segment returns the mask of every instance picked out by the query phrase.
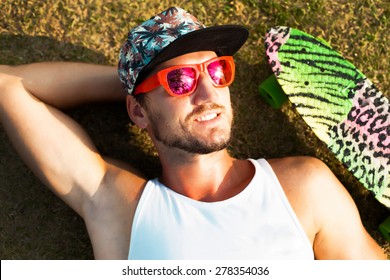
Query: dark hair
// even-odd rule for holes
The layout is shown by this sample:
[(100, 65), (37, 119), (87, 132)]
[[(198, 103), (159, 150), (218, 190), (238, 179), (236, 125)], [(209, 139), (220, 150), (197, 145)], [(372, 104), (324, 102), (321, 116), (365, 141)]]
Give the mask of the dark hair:
[(140, 104), (141, 108), (142, 106), (145, 110), (147, 106), (147, 100), (146, 95), (145, 93), (142, 93), (134, 95), (134, 99)]

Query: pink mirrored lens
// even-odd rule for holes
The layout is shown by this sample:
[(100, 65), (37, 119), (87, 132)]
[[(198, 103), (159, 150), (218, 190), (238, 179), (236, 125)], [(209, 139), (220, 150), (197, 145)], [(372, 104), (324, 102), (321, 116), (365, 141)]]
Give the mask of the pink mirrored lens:
[(179, 95), (187, 94), (189, 92), (193, 90), (196, 84), (196, 70), (190, 67), (184, 67), (182, 68), (177, 69), (170, 71), (167, 75), (167, 79), (169, 87), (174, 94)]
[(212, 80), (216, 85), (220, 85), (221, 86), (226, 84), (231, 81), (232, 75), (232, 70), (230, 65), (228, 61), (224, 60), (219, 60), (209, 64), (207, 68), (209, 74)]

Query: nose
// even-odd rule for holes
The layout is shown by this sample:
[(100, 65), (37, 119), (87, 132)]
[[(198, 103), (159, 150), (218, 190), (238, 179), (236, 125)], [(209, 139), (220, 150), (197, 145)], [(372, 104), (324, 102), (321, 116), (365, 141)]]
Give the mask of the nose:
[(215, 102), (218, 96), (217, 95), (217, 88), (214, 87), (211, 81), (209, 76), (205, 73), (201, 72), (199, 76), (197, 87), (195, 91), (192, 95), (194, 104), (197, 105), (210, 102)]

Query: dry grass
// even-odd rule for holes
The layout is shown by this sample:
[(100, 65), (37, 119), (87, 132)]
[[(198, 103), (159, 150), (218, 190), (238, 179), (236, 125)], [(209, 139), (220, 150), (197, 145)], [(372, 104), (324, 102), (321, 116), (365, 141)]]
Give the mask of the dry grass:
[[(72, 60), (116, 65), (119, 46), (124, 40), (129, 29), (169, 6), (177, 5), (191, 12), (208, 25), (232, 23), (245, 25), (251, 31), (249, 40), (236, 56), (238, 67), (238, 76), (232, 88), (236, 120), (231, 153), (238, 157), (277, 157), (291, 155), (310, 155), (319, 157), (327, 163), (353, 196), (361, 213), (363, 221), (370, 233), (390, 256), (390, 244), (382, 238), (377, 229), (378, 224), (389, 214), (340, 164), (296, 114), (290, 105), (286, 104), (281, 110), (274, 110), (261, 101), (257, 92), (257, 85), (271, 73), (264, 59), (263, 38), (268, 28), (277, 25), (285, 25), (297, 28), (324, 39), (360, 69), (388, 96), (389, 81), (389, 9), (387, 0), (327, 1), (323, 0), (303, 1), (260, 0), (224, 1), (165, 1), (111, 1), (61, 0), (39, 1), (16, 0), (0, 2), (0, 64), (18, 64), (36, 61), (57, 60)], [(0, 130), (0, 206), (0, 259), (88, 259), (94, 257), (82, 220), (41, 185), (19, 160), (2, 130)], [(158, 175), (159, 167), (154, 150), (145, 134), (128, 124), (125, 108), (119, 104), (88, 106), (68, 112), (86, 127), (102, 153), (128, 161), (144, 171), (150, 177)]]

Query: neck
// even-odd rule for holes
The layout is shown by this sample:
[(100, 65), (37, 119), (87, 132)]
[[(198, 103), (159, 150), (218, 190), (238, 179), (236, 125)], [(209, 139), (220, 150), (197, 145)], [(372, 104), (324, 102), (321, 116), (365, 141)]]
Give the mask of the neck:
[(162, 183), (176, 192), (196, 200), (211, 202), (224, 200), (237, 194), (245, 188), (252, 178), (254, 173), (254, 166), (248, 161), (233, 159), (226, 150), (220, 151), (205, 155), (198, 155), (190, 154), (180, 151), (179, 154), (169, 156), (160, 154), (161, 163), (163, 168), (163, 172), (160, 180)]

